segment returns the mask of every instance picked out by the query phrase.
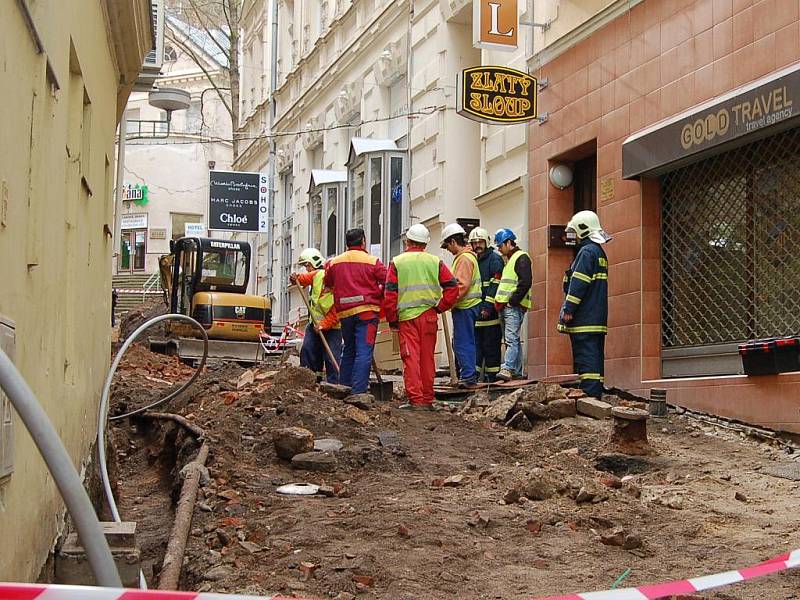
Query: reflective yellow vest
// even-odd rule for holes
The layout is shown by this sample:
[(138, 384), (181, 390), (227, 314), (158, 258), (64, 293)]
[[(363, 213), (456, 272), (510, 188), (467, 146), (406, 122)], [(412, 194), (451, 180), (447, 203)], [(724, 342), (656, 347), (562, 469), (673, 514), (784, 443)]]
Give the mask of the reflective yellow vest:
[[(315, 272), (312, 282), (310, 300), (311, 312), (317, 322), (320, 323), (332, 308), (334, 304), (334, 297), (332, 292), (324, 288), (325, 269), (320, 269)], [(337, 322), (335, 329), (341, 328), (341, 324)]]
[[(519, 282), (518, 276), (515, 271), (515, 265), (518, 259), (523, 255), (530, 257), (527, 253), (520, 250), (517, 250), (508, 261), (502, 272), (501, 280), (496, 293), (495, 298), (496, 302), (505, 304), (508, 303), (511, 297), (516, 290)], [(531, 300), (531, 292), (529, 289), (522, 301), (520, 302), (520, 306), (526, 309), (530, 309), (532, 305)]]
[(457, 309), (464, 309), (473, 307), (479, 304), (482, 300), (482, 283), (477, 257), (471, 252), (465, 251), (454, 258), (453, 267), (453, 271), (456, 272), (458, 263), (466, 256), (468, 260), (472, 262), (473, 266), (473, 272), (471, 284), (467, 294), (453, 306)]
[(442, 291), (439, 281), (439, 258), (427, 252), (404, 252), (397, 256), (392, 261), (397, 272), (398, 286), (398, 321), (405, 321), (413, 319), (438, 304), (442, 296)]

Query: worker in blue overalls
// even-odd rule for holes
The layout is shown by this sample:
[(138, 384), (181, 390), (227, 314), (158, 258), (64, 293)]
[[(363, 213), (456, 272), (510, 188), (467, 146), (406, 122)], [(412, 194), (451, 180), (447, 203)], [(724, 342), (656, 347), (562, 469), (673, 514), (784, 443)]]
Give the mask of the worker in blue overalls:
[(565, 233), (567, 243), (578, 247), (576, 256), (564, 277), (565, 300), (561, 309), (558, 327), (560, 332), (569, 334), (572, 347), (574, 368), (579, 376), (581, 389), (589, 396), (601, 398), (604, 390), (604, 343), (607, 332), (608, 302), (608, 259), (601, 246), (612, 239), (602, 228), (597, 214), (589, 210), (576, 213), (567, 225)]

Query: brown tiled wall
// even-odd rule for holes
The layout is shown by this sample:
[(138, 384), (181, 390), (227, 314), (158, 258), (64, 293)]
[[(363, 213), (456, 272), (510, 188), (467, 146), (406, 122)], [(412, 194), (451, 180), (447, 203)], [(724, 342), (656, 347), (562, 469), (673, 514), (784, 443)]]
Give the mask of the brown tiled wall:
[[(646, 0), (601, 30), (541, 68), (537, 75), (550, 83), (539, 95), (539, 113), (549, 112), (548, 122), (530, 127), (530, 236), (534, 266), (534, 309), (529, 327), (529, 371), (535, 377), (572, 372), (568, 339), (554, 331), (562, 298), (561, 279), (572, 254), (564, 249), (547, 250), (547, 225), (567, 223), (572, 207), (571, 190), (559, 191), (548, 183), (547, 172), (551, 160), (587, 142), (596, 141), (598, 183), (613, 179), (614, 193), (609, 199), (598, 198), (598, 211), (604, 226), (615, 238), (607, 247), (610, 261), (609, 286), (610, 329), (606, 346), (607, 383), (639, 390), (650, 386), (641, 382), (660, 377), (660, 201), (657, 181), (622, 181), (622, 142), (630, 135), (654, 123), (800, 60), (800, 0)], [(744, 406), (730, 408), (731, 385), (737, 385), (737, 396), (749, 389), (755, 405), (766, 397), (766, 389), (788, 393), (792, 408), (800, 399), (800, 377), (788, 375), (775, 382), (722, 378), (671, 384), (670, 400), (704, 408), (726, 406), (718, 412), (767, 424), (763, 416)], [(797, 408), (771, 409), (768, 422), (792, 423)]]

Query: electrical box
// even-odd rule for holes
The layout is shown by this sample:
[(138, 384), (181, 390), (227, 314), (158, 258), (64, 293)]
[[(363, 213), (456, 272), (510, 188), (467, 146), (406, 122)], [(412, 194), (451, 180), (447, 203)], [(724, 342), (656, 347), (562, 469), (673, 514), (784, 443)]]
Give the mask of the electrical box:
[[(0, 485), (6, 482), (13, 472), (14, 463), (13, 458), (14, 447), (13, 424), (14, 418), (13, 407), (4, 392), (0, 388)], [(0, 348), (8, 355), (12, 362), (15, 360), (15, 323), (0, 314)]]

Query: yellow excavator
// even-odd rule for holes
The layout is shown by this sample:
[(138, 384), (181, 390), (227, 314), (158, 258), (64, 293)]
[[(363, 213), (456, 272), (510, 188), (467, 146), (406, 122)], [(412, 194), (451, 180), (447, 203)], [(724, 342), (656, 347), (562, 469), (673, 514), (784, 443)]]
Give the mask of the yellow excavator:
[[(170, 243), (170, 254), (159, 257), (160, 275), (164, 298), (170, 313), (189, 315), (203, 326), (209, 338), (209, 357), (251, 362), (262, 360), (266, 350), (260, 342), (260, 335), (271, 332), (271, 303), (267, 297), (246, 294), (250, 276), (251, 248), (249, 242), (195, 237), (184, 237)], [(176, 354), (185, 361), (197, 360), (202, 356), (203, 346), (200, 333), (186, 322), (167, 322), (167, 339), (150, 338), (150, 345), (153, 350)]]

